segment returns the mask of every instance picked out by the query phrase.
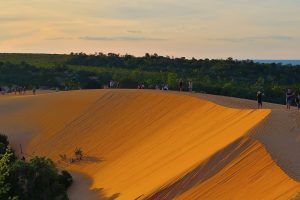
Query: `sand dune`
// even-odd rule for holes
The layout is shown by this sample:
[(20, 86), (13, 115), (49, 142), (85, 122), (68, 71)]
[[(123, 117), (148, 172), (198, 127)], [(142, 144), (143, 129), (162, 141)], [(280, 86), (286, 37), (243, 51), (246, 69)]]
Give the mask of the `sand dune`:
[(271, 158), (263, 146), (258, 142), (248, 137), (238, 139), (238, 140), (220, 151), (184, 176), (177, 181), (158, 191), (151, 195), (148, 199), (187, 199), (191, 200), (206, 199), (223, 199), (227, 200), (236, 199), (291, 199), (300, 189), (299, 184), (287, 176), (276, 164)]
[(251, 199), (291, 199), (299, 190), (299, 184), (291, 179), (283, 173), (281, 169), (278, 167), (267, 153), (262, 145), (256, 141), (248, 141), (246, 140), (241, 143), (239, 147), (229, 154), (235, 153), (237, 154), (231, 161), (211, 178), (184, 193), (175, 199)]
[[(300, 111), (293, 107), (290, 111), (287, 111), (284, 105), (281, 105), (269, 103), (264, 103), (264, 107), (273, 111), (260, 124), (249, 131), (249, 135), (253, 138), (259, 141), (264, 145), (268, 152), (271, 156), (282, 169), (291, 177), (299, 182), (300, 182)], [(242, 108), (252, 109), (256, 108), (256, 104), (254, 101), (235, 98), (203, 94), (195, 96), (229, 107)]]
[[(279, 198), (284, 199), (294, 196), (299, 190), (299, 184), (293, 180), (280, 169), (259, 141), (268, 143), (270, 137), (265, 136), (262, 126), (270, 120), (270, 109), (259, 110), (247, 109), (228, 108), (206, 101), (215, 98), (207, 95), (197, 96), (182, 95), (178, 93), (153, 91), (119, 90), (91, 90), (53, 93), (34, 96), (12, 97), (0, 97), (0, 127), (9, 137), (18, 153), (20, 153), (20, 144), (28, 157), (35, 155), (45, 155), (55, 160), (59, 167), (66, 168), (74, 172), (76, 183), (70, 191), (70, 199), (169, 199), (173, 198), (184, 199), (239, 199), (247, 194), (250, 200), (253, 192), (257, 195), (255, 199), (272, 199)], [(85, 160), (71, 164), (61, 161), (59, 154), (65, 154), (70, 158), (76, 146), (82, 148), (85, 154)], [(273, 145), (266, 145), (272, 156), (277, 155), (275, 150), (271, 152)], [(224, 104), (235, 101), (220, 98)], [(248, 137), (249, 132), (253, 134), (254, 140)], [(245, 103), (244, 108), (254, 102)]]

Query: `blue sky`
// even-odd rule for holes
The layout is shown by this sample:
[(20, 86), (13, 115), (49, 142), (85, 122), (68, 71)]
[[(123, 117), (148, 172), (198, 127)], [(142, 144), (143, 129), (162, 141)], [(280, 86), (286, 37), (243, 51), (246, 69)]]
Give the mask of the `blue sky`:
[(0, 52), (30, 52), (57, 53), (84, 52), (88, 53), (103, 52), (127, 53), (137, 55), (142, 55), (146, 52), (172, 56), (180, 56), (202, 58), (225, 58), (230, 57), (246, 59), (299, 59), (300, 45), (300, 0), (267, 0), (263, 1), (255, 0), (229, 0), (225, 1), (209, 0), (112, 0), (108, 1), (96, 0), (10, 0), (0, 2), (1, 7), (0, 20)]

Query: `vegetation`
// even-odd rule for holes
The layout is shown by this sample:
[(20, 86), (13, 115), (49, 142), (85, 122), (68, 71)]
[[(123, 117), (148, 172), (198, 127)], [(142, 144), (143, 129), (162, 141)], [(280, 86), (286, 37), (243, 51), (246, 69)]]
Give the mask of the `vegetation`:
[(8, 146), (4, 152), (0, 153), (0, 199), (23, 200), (63, 200), (68, 199), (66, 191), (71, 185), (73, 181), (72, 176), (66, 171), (59, 172), (54, 163), (50, 159), (43, 157), (35, 157), (29, 160), (28, 162), (23, 160), (15, 159), (16, 157), (11, 149), (8, 144), (7, 137), (2, 134), (0, 137), (0, 144)]
[(300, 90), (300, 67), (287, 65), (275, 64), (261, 64), (248, 60), (240, 61), (229, 58), (225, 60), (194, 59), (162, 57), (156, 54), (152, 55), (146, 54), (142, 57), (136, 57), (131, 55), (105, 54), (100, 53), (89, 55), (82, 53), (77, 54), (71, 53), (70, 55), (30, 54), (0, 54), (0, 85), (10, 87), (17, 85), (29, 88), (37, 87), (56, 88), (65, 89), (63, 88), (77, 89), (81, 88), (88, 89), (101, 88), (106, 85), (111, 79), (119, 82), (121, 88), (136, 88), (138, 84), (143, 84), (148, 88), (155, 88), (156, 84), (160, 87), (164, 84), (168, 84), (169, 88), (174, 90), (178, 90), (178, 82), (182, 77), (186, 91), (188, 81), (193, 81), (193, 90), (199, 92), (238, 97), (252, 99), (256, 99), (256, 93), (259, 89), (265, 93), (264, 100), (271, 102), (281, 103), (285, 102), (285, 92), (288, 87), (296, 91)]
[(9, 144), (7, 136), (1, 133), (0, 134), (0, 155), (5, 154), (7, 148)]
[(13, 192), (13, 187), (12, 189), (10, 182), (8, 181), (11, 173), (10, 166), (11, 168), (13, 154), (12, 150), (9, 147), (5, 152), (5, 153), (0, 155), (0, 199), (18, 199), (18, 197), (16, 196), (11, 196)]
[(83, 154), (83, 150), (82, 152), (81, 148), (76, 148), (74, 151), (75, 156), (77, 160), (82, 160)]

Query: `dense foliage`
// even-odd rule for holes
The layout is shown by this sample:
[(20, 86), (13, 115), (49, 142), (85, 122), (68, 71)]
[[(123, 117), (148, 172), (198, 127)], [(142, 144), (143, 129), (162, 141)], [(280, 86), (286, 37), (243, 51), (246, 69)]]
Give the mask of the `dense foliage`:
[(4, 154), (5, 153), (7, 148), (9, 144), (7, 136), (1, 133), (0, 134), (0, 155)]
[(178, 80), (183, 79), (186, 91), (188, 81), (193, 81), (193, 90), (200, 92), (245, 98), (256, 99), (256, 93), (259, 89), (265, 93), (265, 100), (272, 102), (285, 103), (285, 92), (287, 88), (291, 88), (297, 92), (300, 88), (300, 67), (277, 64), (261, 64), (248, 60), (240, 61), (229, 58), (225, 60), (194, 59), (162, 57), (156, 54), (152, 55), (148, 54), (142, 57), (136, 57), (131, 55), (105, 54), (99, 53), (92, 55), (87, 55), (83, 53), (76, 54), (72, 53), (69, 55), (29, 54), (0, 54), (0, 85), (4, 86), (23, 85), (28, 88), (42, 86), (52, 88), (56, 87), (61, 88), (69, 87), (73, 89), (84, 88), (88, 89), (104, 87), (111, 80), (119, 81), (121, 88), (136, 88), (138, 84), (143, 84), (148, 88), (154, 88), (157, 84), (160, 88), (163, 84), (168, 84), (170, 89), (178, 90)]
[(0, 152), (0, 199), (31, 200), (64, 200), (68, 199), (66, 191), (71, 185), (73, 181), (72, 176), (66, 171), (59, 172), (51, 160), (43, 157), (34, 157), (28, 161), (16, 159), (16, 157), (11, 149), (8, 144), (7, 137), (3, 135), (0, 135), (0, 144), (7, 147), (4, 152)]

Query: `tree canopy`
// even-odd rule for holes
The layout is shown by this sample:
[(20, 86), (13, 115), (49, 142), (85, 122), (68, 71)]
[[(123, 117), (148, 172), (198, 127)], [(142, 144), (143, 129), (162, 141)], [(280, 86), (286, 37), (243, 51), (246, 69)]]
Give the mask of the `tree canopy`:
[(256, 93), (259, 89), (265, 93), (265, 100), (270, 102), (285, 103), (284, 93), (288, 87), (296, 91), (300, 90), (300, 67), (296, 66), (276, 64), (266, 64), (256, 63), (250, 60), (236, 60), (229, 58), (225, 60), (217, 59), (202, 59), (172, 58), (168, 56), (164, 56), (145, 54), (145, 56), (137, 57), (130, 55), (122, 55), (111, 53), (107, 54), (97, 53), (90, 55), (82, 53), (71, 53), (70, 55), (32, 54), (0, 54), (0, 86), (6, 86), (23, 85), (29, 88), (36, 87), (80, 89), (78, 88), (88, 89), (101, 88), (106, 85), (111, 79), (119, 82), (121, 88), (136, 88), (138, 84), (143, 84), (148, 88), (160, 87), (164, 84), (168, 84), (170, 89), (177, 90), (179, 80), (183, 78), (185, 90), (188, 86), (188, 81), (193, 81), (193, 91), (222, 95), (252, 99), (256, 99)]
[(68, 172), (64, 170), (60, 172), (56, 167), (54, 163), (50, 159), (43, 157), (34, 157), (28, 161), (17, 159), (16, 156), (8, 144), (8, 141), (6, 136), (2, 134), (0, 137), (0, 144), (6, 143), (7, 145), (5, 152), (0, 152), (0, 199), (17, 200), (51, 200), (55, 199), (60, 200), (67, 200), (68, 198), (66, 191), (71, 185), (73, 181), (72, 176)]

